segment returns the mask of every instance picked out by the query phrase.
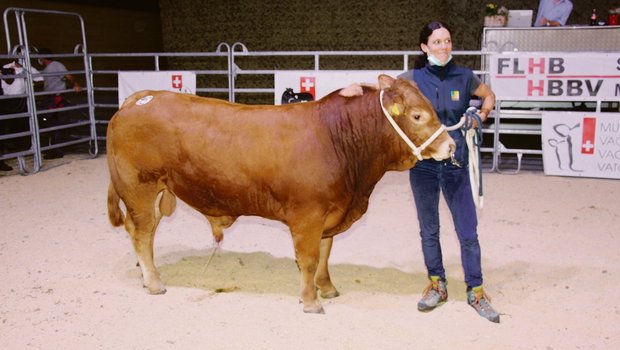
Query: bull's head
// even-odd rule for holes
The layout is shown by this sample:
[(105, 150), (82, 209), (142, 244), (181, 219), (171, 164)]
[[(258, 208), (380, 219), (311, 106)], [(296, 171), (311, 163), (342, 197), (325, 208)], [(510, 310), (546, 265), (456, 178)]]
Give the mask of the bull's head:
[(402, 137), (412, 150), (417, 159), (413, 161), (432, 158), (438, 160), (449, 159), (454, 152), (456, 146), (454, 141), (444, 129), (430, 101), (423, 95), (414, 82), (406, 79), (395, 79), (386, 75), (379, 75), (379, 87), (381, 91), (381, 102), (384, 114), (396, 124), (395, 131), (401, 133), (398, 129), (402, 129)]

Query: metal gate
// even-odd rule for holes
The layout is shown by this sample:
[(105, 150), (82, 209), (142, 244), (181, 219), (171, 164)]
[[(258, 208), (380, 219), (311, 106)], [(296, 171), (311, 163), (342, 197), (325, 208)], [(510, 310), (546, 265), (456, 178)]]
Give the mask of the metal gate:
[[(23, 79), (27, 90), (22, 94), (0, 96), (0, 102), (25, 100), (24, 108), (0, 114), (0, 122), (14, 125), (27, 118), (28, 122), (28, 130), (11, 130), (7, 133), (0, 133), (0, 141), (5, 143), (29, 137), (29, 143), (21, 148), (14, 145), (8, 152), (0, 153), (0, 160), (17, 158), (21, 174), (32, 174), (41, 170), (43, 154), (47, 151), (58, 150), (65, 147), (84, 143), (88, 143), (88, 153), (93, 157), (98, 154), (97, 138), (96, 133), (90, 63), (87, 50), (84, 22), (79, 14), (70, 12), (17, 8), (7, 8), (3, 15), (7, 46), (7, 55), (0, 55), (0, 59), (17, 61), (23, 68), (23, 73), (16, 75), (9, 75), (8, 78)], [(80, 27), (75, 29), (80, 32), (81, 42), (76, 43), (73, 52), (42, 54), (29, 41), (27, 21), (28, 15), (33, 13), (55, 18), (60, 16), (64, 18), (68, 16), (77, 19)], [(35, 89), (34, 78), (39, 77), (63, 76), (67, 74), (83, 77), (85, 84), (83, 91), (76, 95), (72, 89), (54, 91), (42, 91)], [(80, 70), (72, 70), (62, 73), (41, 73), (33, 77), (33, 68), (30, 60), (42, 58), (78, 59), (82, 66)], [(52, 99), (57, 95), (72, 96), (65, 105), (54, 108), (50, 108), (43, 102)], [(9, 20), (11, 14), (15, 19), (15, 32), (11, 31)], [(32, 156), (32, 165), (27, 165), (26, 156)], [(44, 123), (53, 118), (59, 118), (53, 123)]]

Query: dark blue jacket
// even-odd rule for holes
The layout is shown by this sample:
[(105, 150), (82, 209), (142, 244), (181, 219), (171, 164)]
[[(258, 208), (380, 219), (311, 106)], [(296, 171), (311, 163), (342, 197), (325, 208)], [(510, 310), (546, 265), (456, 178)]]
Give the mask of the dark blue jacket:
[[(399, 76), (405, 78), (415, 81), (421, 91), (431, 102), (441, 122), (447, 126), (451, 126), (459, 122), (460, 119), (467, 109), (473, 93), (481, 82), (471, 69), (459, 66), (450, 62), (443, 67), (427, 64), (422, 68), (407, 71)], [(468, 152), (463, 133), (459, 130), (449, 132), (451, 137), (455, 140), (457, 147), (455, 154), (457, 159), (467, 165)]]

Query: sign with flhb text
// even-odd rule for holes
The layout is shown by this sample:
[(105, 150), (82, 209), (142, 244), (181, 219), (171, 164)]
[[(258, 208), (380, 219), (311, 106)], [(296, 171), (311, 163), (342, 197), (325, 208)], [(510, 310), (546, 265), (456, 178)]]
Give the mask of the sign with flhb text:
[(620, 179), (620, 114), (616, 113), (562, 112), (544, 112), (542, 116), (542, 137), (544, 172), (548, 175), (554, 175), (584, 177), (592, 177)]
[(516, 52), (504, 54), (495, 54), (490, 56), (490, 69), (491, 87), (499, 100), (565, 101), (616, 101), (620, 99), (620, 53), (562, 53)]
[(195, 94), (196, 88), (196, 76), (194, 72), (184, 71), (122, 71), (118, 73), (118, 88), (119, 108), (125, 99), (135, 92), (142, 90), (163, 90), (184, 93), (188, 93)]

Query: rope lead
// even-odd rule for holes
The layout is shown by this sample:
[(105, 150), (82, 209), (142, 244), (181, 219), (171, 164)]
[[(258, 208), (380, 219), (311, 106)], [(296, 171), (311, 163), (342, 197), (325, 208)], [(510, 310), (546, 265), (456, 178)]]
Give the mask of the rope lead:
[[(483, 140), (482, 125), (482, 121), (475, 107), (469, 107), (461, 120), (462, 123), (461, 130), (465, 136), (468, 148), (469, 148), (469, 166), (470, 182), (472, 185), (472, 195), (477, 208), (482, 209), (483, 205), (483, 194), (482, 171), (481, 167), (482, 165), (480, 148)], [(476, 126), (474, 129), (474, 122), (475, 121)], [(478, 187), (476, 191), (474, 185)]]

